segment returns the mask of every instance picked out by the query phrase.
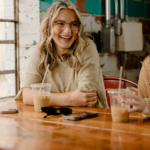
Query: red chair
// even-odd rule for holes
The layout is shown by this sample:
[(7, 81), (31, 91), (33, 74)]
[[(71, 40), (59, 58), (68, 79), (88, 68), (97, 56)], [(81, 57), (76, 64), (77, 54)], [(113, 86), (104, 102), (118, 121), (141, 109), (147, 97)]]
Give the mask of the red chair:
[[(119, 86), (119, 77), (103, 77), (105, 88), (106, 95), (107, 99), (108, 105), (110, 108), (110, 103), (109, 94), (107, 92), (108, 89), (117, 89)], [(125, 88), (125, 84), (126, 82), (131, 84), (132, 86), (135, 85), (133, 86), (138, 87), (138, 84), (130, 80), (122, 78), (121, 81), (121, 88)]]

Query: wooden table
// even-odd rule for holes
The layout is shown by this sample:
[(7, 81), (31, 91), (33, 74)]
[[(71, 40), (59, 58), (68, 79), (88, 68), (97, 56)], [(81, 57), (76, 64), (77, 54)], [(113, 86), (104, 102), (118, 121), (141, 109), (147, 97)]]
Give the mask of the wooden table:
[[(150, 119), (143, 120), (142, 116), (138, 113), (134, 113), (130, 114), (130, 121), (127, 123), (118, 123), (112, 122), (111, 114), (110, 109), (95, 108), (85, 107), (72, 107), (73, 113), (78, 112), (87, 111), (94, 112), (98, 112), (98, 117), (76, 121), (72, 121), (63, 119), (62, 115), (56, 116), (53, 115), (46, 118), (42, 118), (46, 115), (44, 112), (39, 113), (35, 112), (33, 106), (24, 105), (21, 101), (10, 101), (6, 102), (10, 106), (16, 104), (20, 112), (16, 114), (0, 114), (0, 149), (15, 150), (54, 150), (101, 150), (105, 150), (109, 149), (114, 150), (146, 150), (150, 149)], [(1, 108), (3, 105), (1, 102), (0, 104)]]

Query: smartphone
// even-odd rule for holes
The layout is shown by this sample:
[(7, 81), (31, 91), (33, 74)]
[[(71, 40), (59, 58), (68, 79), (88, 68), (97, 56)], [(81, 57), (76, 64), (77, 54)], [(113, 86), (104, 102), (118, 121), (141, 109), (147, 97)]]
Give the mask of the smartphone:
[(18, 110), (16, 109), (8, 109), (6, 110), (0, 110), (0, 114), (7, 114), (18, 113)]
[(5, 102), (1, 102), (0, 105), (0, 114), (7, 114), (18, 113), (18, 110), (15, 103), (14, 102), (10, 103), (12, 102), (7, 103)]
[(63, 115), (63, 118), (65, 119), (72, 120), (76, 120), (74, 121), (78, 120), (81, 120), (86, 118), (90, 118), (98, 116), (98, 113), (92, 112), (83, 112), (79, 113), (75, 113), (66, 115)]

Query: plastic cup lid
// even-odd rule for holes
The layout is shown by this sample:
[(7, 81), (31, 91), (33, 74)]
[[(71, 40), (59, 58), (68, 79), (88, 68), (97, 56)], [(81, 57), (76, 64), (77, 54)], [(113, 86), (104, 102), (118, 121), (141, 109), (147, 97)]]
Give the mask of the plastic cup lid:
[(42, 86), (43, 87), (47, 86), (51, 86), (51, 84), (47, 83), (43, 83), (43, 86), (42, 84), (42, 83), (34, 83), (36, 84), (31, 84), (30, 87), (38, 87)]
[[(118, 94), (119, 93), (119, 89), (107, 89), (107, 92), (110, 94)], [(120, 94), (128, 94), (132, 92), (127, 89), (120, 89)]]

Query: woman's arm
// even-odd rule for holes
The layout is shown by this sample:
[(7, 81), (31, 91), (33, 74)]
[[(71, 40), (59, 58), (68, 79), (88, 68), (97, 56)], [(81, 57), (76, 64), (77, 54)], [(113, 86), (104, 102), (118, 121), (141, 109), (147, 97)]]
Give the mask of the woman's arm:
[(97, 107), (103, 107), (107, 108), (108, 106), (107, 104), (105, 92), (104, 85), (101, 68), (100, 67), (100, 61), (99, 54), (98, 54), (96, 46), (93, 41), (89, 40), (87, 40), (87, 45), (85, 49), (83, 51), (81, 56), (82, 60), (82, 66), (78, 72), (78, 88), (84, 88), (95, 89), (95, 91), (97, 94), (97, 100), (98, 100), (96, 105), (94, 106)]
[[(86, 106), (90, 105), (91, 106), (95, 105), (95, 104), (97, 101), (97, 95), (98, 94), (94, 93), (94, 90), (88, 89), (84, 88), (86, 89), (81, 89), (68, 92), (64, 93), (50, 93), (50, 106)], [(30, 88), (24, 88), (23, 91), (23, 100), (24, 104), (33, 105), (34, 105), (33, 100), (32, 89)]]

